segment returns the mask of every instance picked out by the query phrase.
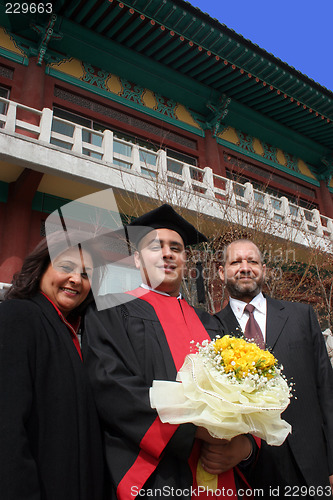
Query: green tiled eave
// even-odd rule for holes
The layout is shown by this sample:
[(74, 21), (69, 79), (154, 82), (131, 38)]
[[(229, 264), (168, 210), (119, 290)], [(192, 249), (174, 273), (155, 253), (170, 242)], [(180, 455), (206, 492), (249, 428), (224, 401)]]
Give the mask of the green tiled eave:
[[(223, 125), (230, 125), (300, 158), (315, 167), (317, 178), (330, 176), (332, 167), (324, 168), (322, 160), (332, 156), (333, 146), (333, 94), (328, 90), (219, 22), (183, 0), (79, 0), (60, 0), (54, 3), (54, 11), (57, 15), (53, 31), (62, 36), (49, 39), (45, 56), (46, 62), (54, 55), (75, 58), (130, 81), (183, 105), (203, 122), (216, 123), (209, 118), (208, 103), (216, 105), (223, 94), (232, 99)], [(30, 27), (40, 25), (42, 33), (50, 19), (40, 16), (19, 16), (8, 19), (3, 17), (5, 0), (0, 0), (0, 16), (7, 28), (30, 47), (30, 54), (38, 53), (43, 35)]]
[[(217, 101), (221, 94), (205, 85), (199, 83), (161, 64), (156, 63), (149, 58), (133, 52), (126, 47), (110, 41), (106, 46), (104, 38), (91, 32), (64, 19), (61, 24), (64, 35), (61, 46), (74, 57), (79, 59), (85, 53), (85, 61), (93, 61), (94, 65), (124, 78), (131, 80), (135, 77), (135, 83), (183, 104), (190, 109), (202, 116), (206, 115), (208, 101)], [(225, 122), (283, 149), (303, 159), (307, 162), (319, 167), (321, 162), (321, 157), (327, 153), (327, 149), (297, 133), (253, 110), (233, 99)], [(281, 139), (276, 134), (281, 134)]]
[[(240, 68), (290, 94), (301, 101), (305, 100), (307, 105), (319, 109), (320, 113), (333, 114), (333, 98), (332, 93), (263, 49), (191, 5), (183, 0), (128, 0), (121, 2), (117, 0), (98, 2), (94, 0), (58, 0), (52, 8), (58, 17), (54, 30), (66, 36), (70, 34), (73, 25), (84, 27), (91, 33), (87, 39), (93, 44), (94, 35), (102, 37), (106, 46), (111, 40), (127, 46), (137, 54), (142, 54), (156, 62), (161, 60), (166, 55), (173, 55), (174, 50), (170, 50), (170, 31), (174, 36), (173, 49), (179, 47), (182, 51), (189, 40), (194, 43), (195, 61), (206, 63), (205, 55), (209, 50), (213, 55), (217, 55)], [(0, 0), (0, 14), (10, 30), (39, 41), (37, 33), (31, 33), (30, 21), (45, 23), (46, 19), (41, 16), (17, 15), (9, 19), (4, 17), (5, 0)], [(189, 61), (190, 67), (178, 68), (182, 73), (193, 70), (196, 79), (196, 62)], [(64, 42), (50, 40), (49, 46), (60, 46)], [(82, 43), (81, 56), (85, 53), (87, 47)], [(68, 32), (66, 25), (66, 20), (72, 23)], [(179, 36), (184, 37), (184, 44), (179, 44)], [(141, 22), (140, 15), (145, 17), (145, 22)], [(167, 60), (163, 60), (163, 65), (168, 65)], [(165, 28), (164, 33), (159, 28)], [(84, 42), (87, 38), (80, 38)]]
[(227, 115), (224, 121), (224, 123), (249, 134), (250, 135), (292, 154), (317, 167), (321, 167), (321, 159), (324, 155), (326, 150), (318, 144), (295, 132), (285, 127), (277, 122), (266, 117), (235, 101), (232, 101), (229, 106)]
[[(212, 92), (210, 88), (195, 81), (142, 55), (135, 52), (120, 44), (110, 41), (106, 43), (104, 38), (63, 18), (60, 26), (63, 33), (63, 39), (61, 45), (62, 52), (83, 61), (91, 63), (120, 77), (127, 79), (162, 95), (166, 95), (176, 101), (181, 103), (190, 108), (202, 113), (206, 112), (205, 102), (212, 97), (218, 99), (218, 92)], [(56, 50), (56, 41), (49, 45)]]
[[(180, 0), (175, 0), (163, 2), (159, 0), (126, 0), (123, 4), (134, 8), (143, 14), (156, 20), (170, 29), (174, 30), (190, 39), (197, 44), (225, 58), (230, 57), (230, 62), (238, 65), (253, 74), (276, 85), (285, 92), (292, 91), (295, 98), (300, 99), (304, 97), (312, 101), (308, 104), (312, 106), (323, 97), (328, 101), (333, 111), (332, 93), (322, 86), (250, 41), (246, 39), (217, 20), (212, 18), (187, 2)], [(326, 90), (327, 96), (319, 95)], [(319, 89), (313, 89), (313, 84)]]
[[(94, 50), (82, 27), (72, 26), (71, 35), (67, 37), (68, 49), (72, 47), (71, 55), (78, 58), (82, 56), (82, 39), (86, 40), (86, 57), (92, 57), (95, 65), (100, 64), (101, 69), (106, 70), (123, 77), (127, 75), (132, 79), (134, 74), (136, 78), (136, 83), (162, 94), (161, 88), (171, 98), (183, 104), (195, 112), (204, 120), (204, 115), (207, 111), (208, 98), (218, 100), (219, 94), (211, 92), (208, 87), (199, 84), (194, 87), (193, 81), (164, 67), (159, 78), (157, 66), (142, 56), (145, 64), (141, 64), (140, 57), (133, 61), (133, 54), (129, 54), (127, 49), (112, 43), (103, 49), (103, 40), (101, 39), (101, 50), (96, 52), (96, 38), (93, 34), (95, 41)], [(224, 123), (247, 133), (288, 152), (319, 168), (321, 167), (321, 158), (328, 152), (325, 148), (275, 121), (232, 99)], [(116, 101), (150, 115), (158, 117), (157, 113), (105, 91), (103, 89), (93, 88), (88, 84), (54, 70), (46, 68), (47, 73), (62, 80)], [(162, 117), (166, 121), (186, 130), (202, 135), (202, 132), (179, 122)], [(191, 88), (191, 92), (187, 92), (187, 88)]]

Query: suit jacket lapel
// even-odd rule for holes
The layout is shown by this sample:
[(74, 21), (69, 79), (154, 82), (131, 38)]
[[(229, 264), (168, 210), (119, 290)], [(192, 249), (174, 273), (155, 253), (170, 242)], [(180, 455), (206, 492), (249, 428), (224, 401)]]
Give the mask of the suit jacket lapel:
[(228, 329), (228, 334), (234, 336), (238, 337), (242, 336), (242, 331), (240, 326), (231, 308), (229, 302), (228, 305), (222, 310), (218, 313), (218, 314)]
[[(267, 301), (266, 331), (266, 347), (273, 349), (281, 333), (288, 318), (284, 305), (280, 301), (271, 299), (270, 297), (266, 297)], [(242, 334), (241, 328), (231, 308), (229, 302), (226, 307), (218, 313), (218, 314), (228, 329), (228, 333), (235, 336), (241, 336)]]
[(266, 347), (273, 349), (279, 337), (288, 318), (284, 305), (278, 300), (273, 300), (266, 296), (267, 302), (266, 330)]

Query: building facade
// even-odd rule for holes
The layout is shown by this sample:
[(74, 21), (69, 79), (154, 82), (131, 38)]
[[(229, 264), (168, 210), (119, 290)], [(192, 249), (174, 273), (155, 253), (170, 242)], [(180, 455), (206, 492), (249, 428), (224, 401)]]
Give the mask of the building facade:
[(131, 200), (138, 197), (148, 206), (153, 198), (167, 199), (171, 188), (174, 204), (185, 204), (190, 213), (200, 212), (204, 217), (225, 220), (227, 206), (230, 218), (246, 225), (246, 214), (255, 207), (271, 220), (270, 233), (281, 238), (290, 238), (298, 244), (309, 245), (308, 234), (327, 251), (332, 252), (333, 230), (333, 93), (226, 27), (183, 0), (130, 0), (123, 2), (116, 0), (61, 0), (53, 7), (51, 3), (30, 4), (26, 11), (0, 0), (0, 282), (8, 283), (26, 255), (43, 236), (45, 220), (52, 211), (70, 201), (109, 187), (114, 187), (122, 211), (131, 216)]

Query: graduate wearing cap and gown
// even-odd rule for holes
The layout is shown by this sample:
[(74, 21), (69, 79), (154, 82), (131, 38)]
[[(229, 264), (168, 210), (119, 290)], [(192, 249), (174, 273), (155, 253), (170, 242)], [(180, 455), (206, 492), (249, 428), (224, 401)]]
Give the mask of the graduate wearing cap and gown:
[(205, 429), (190, 424), (176, 425), (161, 422), (155, 410), (150, 407), (149, 390), (154, 379), (175, 381), (176, 375), (191, 347), (191, 341), (199, 342), (223, 334), (222, 325), (207, 313), (194, 310), (180, 295), (180, 287), (185, 265), (185, 246), (206, 241), (205, 237), (168, 205), (162, 206), (136, 219), (128, 226), (137, 228), (138, 251), (134, 255), (136, 266), (140, 269), (143, 282), (142, 286), (130, 293), (134, 300), (125, 302), (120, 295), (114, 297), (114, 307), (98, 311), (92, 307), (86, 314), (83, 347), (84, 360), (91, 380), (104, 433), (105, 452), (110, 481), (109, 499), (128, 500), (132, 498), (164, 498), (176, 496), (182, 500), (197, 497), (199, 491), (196, 472), (199, 461), (208, 472), (219, 475), (214, 487), (228, 490), (226, 497), (237, 499), (237, 488), (242, 484), (242, 473), (233, 468), (239, 463), (246, 464), (252, 460), (253, 440), (250, 436), (238, 436), (229, 442), (212, 438)]

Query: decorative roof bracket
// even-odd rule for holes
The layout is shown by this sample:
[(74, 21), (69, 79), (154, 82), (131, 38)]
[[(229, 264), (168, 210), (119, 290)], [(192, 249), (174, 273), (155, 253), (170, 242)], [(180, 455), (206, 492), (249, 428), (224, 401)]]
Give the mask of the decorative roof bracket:
[(329, 182), (332, 177), (333, 173), (333, 153), (329, 153), (329, 154), (321, 158), (321, 167), (319, 173), (318, 171), (317, 178), (320, 180), (325, 180)]
[(228, 107), (232, 99), (223, 94), (219, 98), (217, 103), (209, 101), (206, 105), (210, 111), (207, 115), (205, 119), (204, 129), (211, 130), (214, 138), (218, 135), (221, 129), (222, 123), (228, 113)]
[(46, 26), (43, 26), (35, 24), (31, 25), (32, 29), (36, 31), (37, 33), (41, 35), (41, 40), (39, 45), (37, 49), (37, 65), (41, 65), (43, 61), (46, 56), (48, 45), (51, 40), (61, 40), (63, 36), (60, 32), (56, 32), (54, 29), (55, 24), (57, 20), (57, 14), (52, 14)]

